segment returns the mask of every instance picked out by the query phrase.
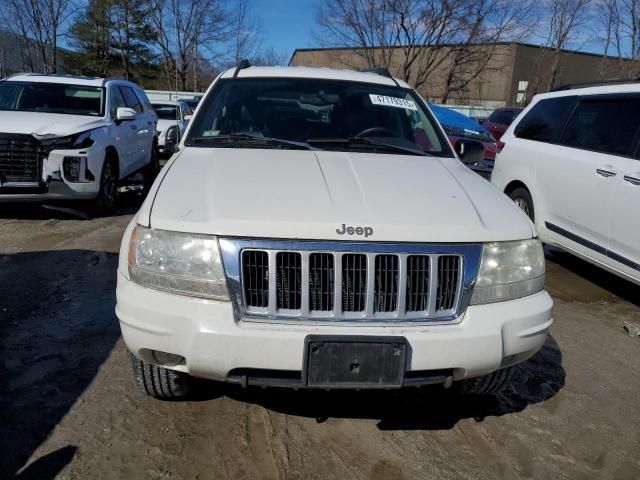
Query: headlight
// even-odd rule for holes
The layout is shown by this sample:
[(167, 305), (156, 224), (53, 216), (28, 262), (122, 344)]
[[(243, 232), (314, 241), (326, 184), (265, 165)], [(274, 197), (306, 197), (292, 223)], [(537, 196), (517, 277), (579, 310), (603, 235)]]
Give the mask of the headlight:
[(136, 226), (131, 237), (128, 256), (129, 273), (132, 281), (143, 286), (172, 293), (193, 297), (224, 301), (229, 300), (224, 271), (220, 255), (218, 241), (214, 236), (190, 234), (152, 229)]
[(46, 139), (42, 140), (42, 145), (50, 148), (51, 149), (82, 149), (91, 147), (96, 142), (92, 137), (92, 130), (83, 132), (69, 136)]
[(515, 299), (534, 294), (544, 289), (545, 264), (542, 243), (537, 239), (508, 242), (500, 242), (485, 244), (483, 248), (481, 263), (473, 295), (470, 304), (484, 304)]

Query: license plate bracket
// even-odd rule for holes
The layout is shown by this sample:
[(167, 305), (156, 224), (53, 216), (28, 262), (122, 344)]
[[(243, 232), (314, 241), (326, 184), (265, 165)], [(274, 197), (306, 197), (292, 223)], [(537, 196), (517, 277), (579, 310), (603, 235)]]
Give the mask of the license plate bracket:
[(405, 337), (395, 336), (333, 336), (311, 335), (306, 337), (303, 364), (303, 381), (306, 386), (312, 388), (399, 388), (403, 385), (407, 355), (407, 341)]

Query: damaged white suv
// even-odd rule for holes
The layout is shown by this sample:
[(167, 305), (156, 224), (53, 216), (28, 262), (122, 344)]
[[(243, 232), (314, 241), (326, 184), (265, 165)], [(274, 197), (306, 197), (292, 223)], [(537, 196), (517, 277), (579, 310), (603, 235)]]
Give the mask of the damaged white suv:
[(135, 381), (141, 390), (156, 397), (178, 397), (188, 393), (191, 376), (239, 384), (301, 388), (395, 388), (430, 384), (459, 385), (464, 392), (491, 393), (508, 381), (509, 368), (536, 353), (545, 342), (552, 320), (552, 300), (544, 289), (544, 255), (532, 223), (508, 198), (461, 163), (422, 98), (408, 85), (386, 74), (307, 68), (249, 67), (245, 64), (220, 75), (210, 87), (178, 150), (152, 187), (151, 193), (124, 233), (119, 261), (116, 312), (125, 342), (130, 351)]
[(61, 75), (19, 74), (0, 81), (0, 202), (72, 200), (90, 200), (96, 212), (103, 212), (113, 207), (118, 181), (138, 171), (144, 171), (150, 185), (158, 170), (156, 147), (156, 128), (157, 118), (143, 90), (133, 83), (122, 80)]

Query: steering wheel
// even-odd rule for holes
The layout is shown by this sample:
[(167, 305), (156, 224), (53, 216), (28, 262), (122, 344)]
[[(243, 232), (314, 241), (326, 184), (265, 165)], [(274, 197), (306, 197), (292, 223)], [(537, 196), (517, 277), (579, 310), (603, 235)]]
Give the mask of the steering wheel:
[(371, 127), (363, 130), (354, 136), (354, 138), (357, 138), (371, 136), (375, 133), (385, 133), (388, 135), (378, 135), (381, 136), (388, 136), (393, 137), (397, 136), (397, 133), (385, 127)]

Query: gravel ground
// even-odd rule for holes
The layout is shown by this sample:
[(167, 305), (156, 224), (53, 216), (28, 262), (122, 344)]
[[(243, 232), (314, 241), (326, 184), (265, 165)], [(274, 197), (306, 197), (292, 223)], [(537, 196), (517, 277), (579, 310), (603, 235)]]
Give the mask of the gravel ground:
[(129, 478), (215, 479), (226, 478), (306, 479), (513, 478), (640, 478), (640, 337), (628, 337), (622, 327), (625, 321), (640, 323), (640, 289), (557, 250), (548, 250), (548, 288), (555, 300), (555, 325), (543, 351), (518, 368), (516, 384), (502, 396), (482, 401), (463, 399), (433, 388), (395, 392), (303, 392), (250, 389), (203, 382), (194, 399), (182, 402), (164, 402), (141, 396), (133, 388), (125, 349), (114, 314), (117, 253), (122, 233), (140, 199), (130, 193), (115, 216), (89, 220), (38, 208), (0, 209), (0, 478), (40, 479)]

